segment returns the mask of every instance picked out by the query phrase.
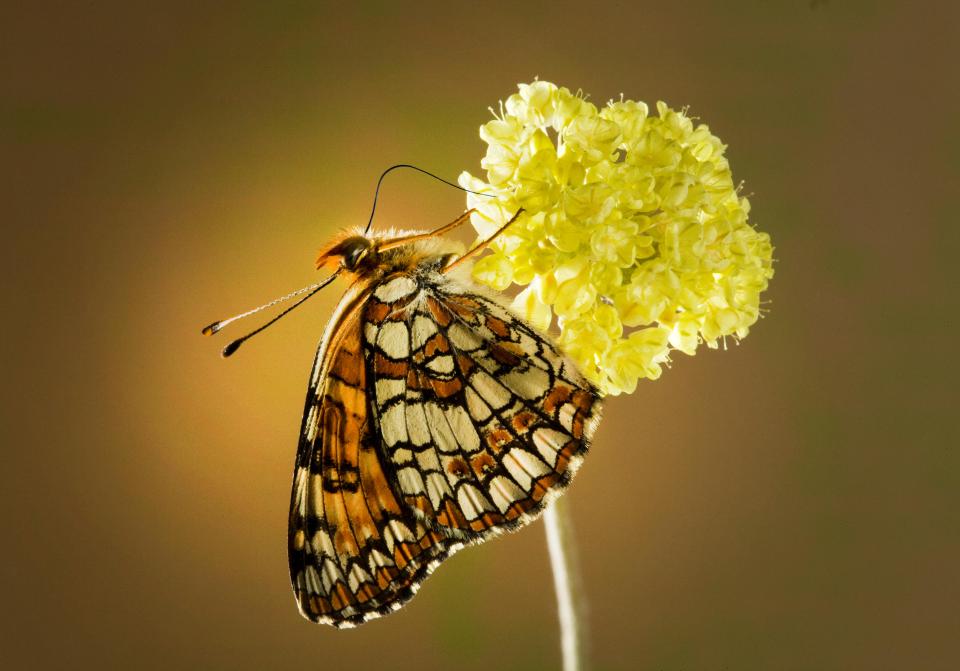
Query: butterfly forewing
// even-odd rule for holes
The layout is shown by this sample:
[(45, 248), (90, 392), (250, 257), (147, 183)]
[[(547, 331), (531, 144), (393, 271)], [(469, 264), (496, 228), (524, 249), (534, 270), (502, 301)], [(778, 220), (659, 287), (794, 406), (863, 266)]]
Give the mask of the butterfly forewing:
[(438, 563), (464, 545), (529, 521), (568, 483), (587, 448), (600, 410), (596, 392), (544, 336), (475, 288), (456, 283), (433, 267), (391, 275), (346, 297), (317, 355), (306, 405), (290, 507), (290, 572), (301, 611), (315, 621), (346, 627), (389, 612), (406, 602)]
[(399, 503), (381, 459), (379, 437), (369, 417), (368, 372), (361, 345), (362, 322), (358, 308), (366, 296), (345, 298), (319, 349), (306, 402), (291, 499), (288, 552), (292, 582), (301, 612), (312, 621), (348, 627), (393, 610), (410, 599), (431, 565), (457, 548)]

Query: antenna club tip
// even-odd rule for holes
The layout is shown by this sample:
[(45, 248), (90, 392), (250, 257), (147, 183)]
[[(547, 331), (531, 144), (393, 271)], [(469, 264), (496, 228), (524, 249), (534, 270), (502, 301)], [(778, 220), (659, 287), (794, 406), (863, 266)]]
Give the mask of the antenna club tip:
[(223, 348), (222, 353), (222, 358), (227, 358), (234, 354), (243, 342), (243, 339), (239, 339), (233, 341)]
[(216, 333), (222, 328), (221, 321), (216, 321), (204, 327), (201, 332), (204, 336), (208, 336), (212, 335)]

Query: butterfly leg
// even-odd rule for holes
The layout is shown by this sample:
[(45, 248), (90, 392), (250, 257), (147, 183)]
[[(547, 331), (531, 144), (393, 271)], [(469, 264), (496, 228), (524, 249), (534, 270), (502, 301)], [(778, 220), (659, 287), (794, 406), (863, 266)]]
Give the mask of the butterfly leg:
[(505, 231), (507, 227), (514, 223), (524, 211), (524, 208), (519, 208), (512, 218), (498, 229), (489, 237), (472, 248), (463, 255), (454, 260), (443, 268), (442, 272), (446, 273), (462, 263), (473, 257), (484, 249), (500, 235)]
[(379, 250), (381, 251), (409, 244), (417, 241), (435, 237), (442, 235), (464, 224), (476, 210), (472, 208), (461, 215), (453, 221), (427, 233), (401, 237), (385, 241), (379, 246)]

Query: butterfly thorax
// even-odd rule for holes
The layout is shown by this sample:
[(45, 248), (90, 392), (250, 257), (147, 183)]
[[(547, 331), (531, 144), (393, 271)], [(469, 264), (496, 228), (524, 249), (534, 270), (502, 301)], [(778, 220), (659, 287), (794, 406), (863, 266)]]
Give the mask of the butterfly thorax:
[(326, 268), (333, 271), (338, 269), (351, 281), (357, 280), (376, 281), (395, 272), (412, 272), (418, 269), (438, 269), (464, 252), (464, 246), (456, 241), (437, 237), (421, 239), (395, 246), (396, 240), (421, 235), (421, 231), (403, 231), (389, 230), (382, 235), (370, 236), (349, 232), (340, 235), (319, 251), (316, 263), (317, 269)]

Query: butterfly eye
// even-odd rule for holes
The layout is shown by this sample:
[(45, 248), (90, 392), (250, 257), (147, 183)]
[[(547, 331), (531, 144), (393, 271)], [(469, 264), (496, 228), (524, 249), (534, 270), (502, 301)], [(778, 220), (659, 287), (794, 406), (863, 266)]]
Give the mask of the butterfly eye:
[(366, 255), (370, 248), (370, 243), (366, 238), (356, 237), (347, 240), (343, 243), (341, 253), (343, 267), (349, 270), (354, 270)]

